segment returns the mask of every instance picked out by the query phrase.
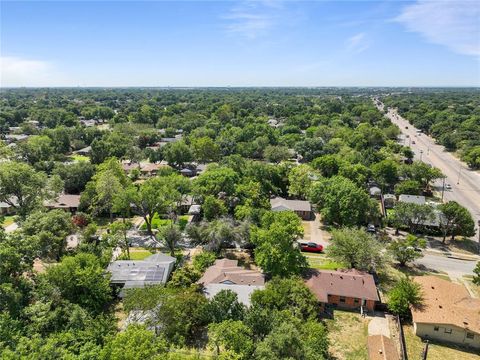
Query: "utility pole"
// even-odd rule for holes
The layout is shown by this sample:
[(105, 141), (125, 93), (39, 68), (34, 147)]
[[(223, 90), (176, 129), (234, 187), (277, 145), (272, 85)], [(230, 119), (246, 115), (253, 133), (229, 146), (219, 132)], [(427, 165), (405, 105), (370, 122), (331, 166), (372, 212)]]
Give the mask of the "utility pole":
[(427, 360), (429, 346), (429, 342), (430, 341), (426, 340), (425, 347), (424, 347), (422, 359), (425, 360)]
[[(441, 200), (443, 204), (444, 195), (445, 185), (445, 181), (446, 177), (444, 175), (443, 180), (442, 187), (442, 191)], [(479, 241), (480, 243), (480, 238)], [(480, 221), (479, 222), (480, 224)]]

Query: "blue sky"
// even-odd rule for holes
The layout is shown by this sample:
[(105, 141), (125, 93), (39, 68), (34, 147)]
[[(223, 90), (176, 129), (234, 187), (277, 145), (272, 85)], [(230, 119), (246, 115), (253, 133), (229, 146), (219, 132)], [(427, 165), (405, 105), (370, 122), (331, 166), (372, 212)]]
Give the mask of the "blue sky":
[(0, 1), (1, 11), (0, 27), (1, 86), (480, 86), (480, 2), (474, 1), (351, 1), (319, 1), (311, 2), (289, 1), (180, 1), (172, 2), (82, 1)]

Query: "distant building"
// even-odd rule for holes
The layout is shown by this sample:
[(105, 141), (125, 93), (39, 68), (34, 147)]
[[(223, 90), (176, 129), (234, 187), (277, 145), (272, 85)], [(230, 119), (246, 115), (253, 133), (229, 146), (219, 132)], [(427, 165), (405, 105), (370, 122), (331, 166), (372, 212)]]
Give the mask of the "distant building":
[(89, 156), (91, 152), (91, 146), (88, 146), (74, 152), (72, 153), (85, 156)]
[(369, 190), (369, 193), (371, 197), (379, 198), (381, 196), (382, 192), (380, 188), (376, 186), (371, 186)]
[(425, 205), (426, 203), (426, 201), (425, 196), (417, 195), (411, 195), (401, 194), (399, 197), (398, 202), (409, 203), (413, 203), (419, 205)]
[(221, 259), (215, 261), (215, 264), (207, 269), (204, 274), (198, 282), (204, 286), (204, 293), (210, 299), (222, 290), (230, 290), (236, 293), (238, 297), (238, 300), (248, 306), (250, 305), (250, 296), (253, 291), (264, 288), (265, 281), (264, 276), (260, 271), (254, 270), (249, 270), (239, 266), (237, 260)]
[(352, 269), (350, 270), (333, 271), (319, 270), (312, 271), (305, 280), (307, 286), (317, 298), (323, 309), (328, 305), (341, 308), (355, 309), (359, 309), (363, 306), (365, 310), (373, 311), (376, 304), (379, 300), (378, 292), (372, 275), (367, 273)]
[(419, 276), (414, 278), (415, 282), (421, 285), (423, 296), (423, 305), (419, 307), (412, 307), (411, 310), (415, 334), (425, 339), (432, 339), (440, 341), (464, 345), (475, 348), (480, 348), (480, 299), (472, 298), (467, 290), (464, 286), (447, 281), (435, 276)]
[(270, 202), (272, 211), (293, 211), (300, 217), (305, 220), (312, 220), (313, 214), (311, 204), (309, 201), (297, 200), (289, 200), (279, 197), (275, 197), (277, 198), (270, 199)]
[(123, 290), (131, 288), (142, 288), (148, 285), (156, 285), (166, 283), (173, 269), (176, 259), (173, 257), (160, 253), (156, 253), (142, 260), (116, 260), (109, 264), (107, 271), (111, 274), (110, 283), (122, 287), (122, 291), (119, 296), (125, 295)]
[(393, 194), (385, 194), (383, 198), (384, 198), (384, 200), (385, 208), (390, 209), (394, 207), (396, 203), (397, 200), (395, 195)]
[(44, 205), (50, 209), (60, 209), (67, 210), (73, 213), (75, 213), (77, 210), (80, 204), (80, 195), (62, 194), (54, 201), (48, 202)]

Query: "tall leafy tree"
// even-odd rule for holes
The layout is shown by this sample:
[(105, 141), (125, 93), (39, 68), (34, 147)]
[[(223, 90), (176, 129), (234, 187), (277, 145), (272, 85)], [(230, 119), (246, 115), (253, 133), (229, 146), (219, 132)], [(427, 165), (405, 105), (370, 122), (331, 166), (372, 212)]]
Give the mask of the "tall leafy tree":
[(313, 184), (310, 191), (310, 197), (311, 201), (319, 206), (322, 215), (325, 221), (342, 226), (346, 226), (359, 225), (367, 221), (373, 207), (368, 195), (365, 190), (361, 189), (352, 181), (341, 176), (334, 176), (334, 177), (323, 179)]
[(32, 210), (41, 205), (44, 200), (52, 199), (56, 197), (61, 189), (62, 185), (61, 180), (57, 177), (48, 178), (44, 173), (35, 171), (32, 167), (24, 163), (7, 161), (0, 163), (0, 201), (7, 203), (15, 209), (22, 218), (25, 218)]
[(252, 243), (256, 245), (254, 252), (257, 264), (268, 274), (272, 276), (287, 276), (299, 274), (307, 267), (306, 258), (302, 255), (298, 246), (297, 241), (303, 234), (303, 229), (299, 218), (295, 213), (286, 211), (284, 212), (267, 212), (262, 219), (262, 224), (260, 228), (254, 228), (252, 235)]
[(442, 213), (440, 219), (440, 223), (443, 233), (443, 242), (445, 242), (447, 234), (451, 236), (451, 241), (455, 240), (455, 236), (461, 235), (464, 236), (475, 236), (475, 223), (469, 211), (458, 203), (454, 201), (449, 201), (449, 202), (439, 205), (438, 208)]
[(336, 261), (346, 264), (350, 268), (369, 271), (381, 267), (384, 263), (386, 259), (383, 253), (383, 248), (379, 242), (371, 235), (367, 233), (364, 229), (348, 228), (342, 228), (332, 232), (331, 244), (327, 250), (329, 256)]

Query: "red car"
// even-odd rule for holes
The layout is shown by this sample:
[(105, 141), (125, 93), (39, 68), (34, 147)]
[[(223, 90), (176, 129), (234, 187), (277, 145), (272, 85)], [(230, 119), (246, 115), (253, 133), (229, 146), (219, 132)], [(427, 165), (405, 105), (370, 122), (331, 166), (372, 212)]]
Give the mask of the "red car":
[(308, 252), (322, 252), (323, 250), (323, 246), (320, 244), (313, 243), (309, 242), (310, 243), (300, 243), (300, 245), (301, 251)]

